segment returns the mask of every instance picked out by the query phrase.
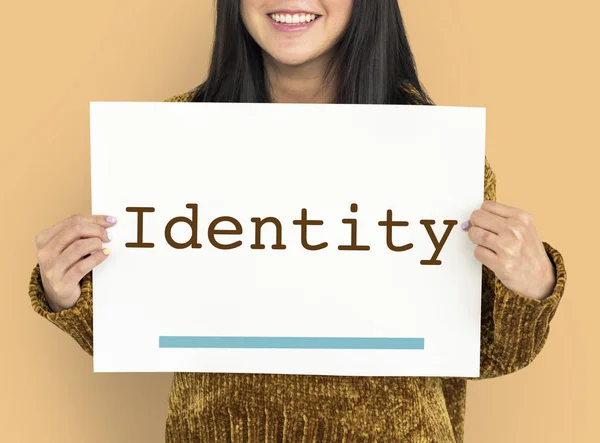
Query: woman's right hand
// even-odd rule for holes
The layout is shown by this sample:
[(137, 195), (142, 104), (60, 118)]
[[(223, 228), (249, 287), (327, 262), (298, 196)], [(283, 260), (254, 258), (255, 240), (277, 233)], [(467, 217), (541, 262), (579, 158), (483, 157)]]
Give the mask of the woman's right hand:
[(102, 247), (102, 243), (110, 242), (107, 229), (115, 224), (108, 221), (106, 215), (71, 215), (71, 216), (52, 226), (38, 233), (35, 238), (40, 273), (45, 295), (49, 306), (55, 313), (73, 307), (81, 295), (81, 288), (80, 281), (84, 276), (107, 258), (110, 251)]

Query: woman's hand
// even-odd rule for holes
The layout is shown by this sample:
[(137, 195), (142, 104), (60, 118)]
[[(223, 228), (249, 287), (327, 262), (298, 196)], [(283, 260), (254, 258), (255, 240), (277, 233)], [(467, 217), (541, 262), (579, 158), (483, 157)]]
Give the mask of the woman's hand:
[(535, 228), (530, 214), (522, 210), (490, 200), (485, 200), (482, 204), (480, 209), (473, 211), (469, 220), (460, 226), (467, 230), (469, 238), (477, 245), (474, 252), (476, 258), (490, 269), (508, 289), (521, 294), (527, 297), (540, 300), (550, 295), (556, 283), (556, 279), (553, 265)]
[(106, 259), (110, 251), (102, 248), (102, 242), (109, 242), (111, 238), (106, 228), (113, 226), (116, 220), (110, 223), (105, 215), (72, 215), (57, 224), (38, 233), (35, 238), (37, 249), (37, 258), (40, 268), (40, 273), (44, 290), (49, 307), (56, 313), (74, 306), (81, 295), (80, 281), (90, 271)]

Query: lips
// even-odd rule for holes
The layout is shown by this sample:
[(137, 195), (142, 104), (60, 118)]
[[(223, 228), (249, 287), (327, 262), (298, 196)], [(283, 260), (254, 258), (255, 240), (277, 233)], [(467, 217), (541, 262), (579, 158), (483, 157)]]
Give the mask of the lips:
[(273, 12), (267, 15), (273, 20), (278, 23), (290, 25), (296, 25), (310, 23), (319, 18), (320, 16), (317, 14), (301, 11), (293, 11), (288, 12), (284, 11), (276, 11), (278, 12)]

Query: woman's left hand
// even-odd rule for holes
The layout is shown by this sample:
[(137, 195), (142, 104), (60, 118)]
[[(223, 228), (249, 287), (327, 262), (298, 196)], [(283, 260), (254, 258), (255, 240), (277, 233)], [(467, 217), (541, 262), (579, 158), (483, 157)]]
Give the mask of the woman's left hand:
[(554, 268), (533, 223), (531, 215), (525, 211), (490, 200), (485, 200), (482, 204), (480, 209), (473, 211), (469, 220), (460, 227), (467, 230), (469, 238), (477, 245), (474, 252), (475, 257), (492, 271), (508, 289), (530, 298), (541, 300), (550, 295), (556, 283)]

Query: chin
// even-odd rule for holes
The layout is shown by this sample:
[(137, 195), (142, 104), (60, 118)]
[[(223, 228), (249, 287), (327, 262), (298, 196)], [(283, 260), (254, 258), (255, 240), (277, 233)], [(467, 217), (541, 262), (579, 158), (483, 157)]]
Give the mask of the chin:
[(276, 57), (275, 60), (279, 63), (288, 66), (300, 66), (310, 61), (310, 58), (304, 57), (297, 57), (284, 56), (280, 57)]
[(270, 55), (276, 62), (288, 66), (300, 66), (308, 63), (314, 60), (318, 57), (316, 54), (309, 53), (281, 52), (271, 52)]

